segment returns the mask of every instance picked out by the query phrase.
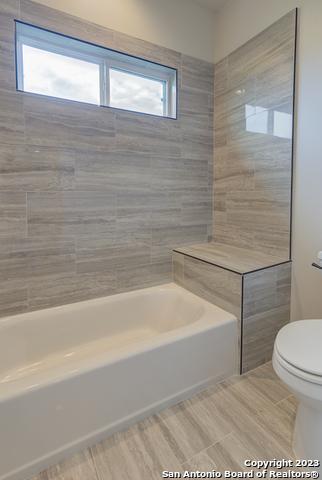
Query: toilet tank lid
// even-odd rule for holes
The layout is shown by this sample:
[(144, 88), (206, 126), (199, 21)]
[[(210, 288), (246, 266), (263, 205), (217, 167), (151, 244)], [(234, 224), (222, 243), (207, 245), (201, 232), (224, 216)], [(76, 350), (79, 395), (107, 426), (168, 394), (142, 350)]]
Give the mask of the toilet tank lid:
[(278, 334), (275, 343), (275, 347), (282, 358), (291, 365), (305, 372), (320, 376), (322, 377), (322, 319), (317, 320), (305, 320), (293, 322), (283, 327)]

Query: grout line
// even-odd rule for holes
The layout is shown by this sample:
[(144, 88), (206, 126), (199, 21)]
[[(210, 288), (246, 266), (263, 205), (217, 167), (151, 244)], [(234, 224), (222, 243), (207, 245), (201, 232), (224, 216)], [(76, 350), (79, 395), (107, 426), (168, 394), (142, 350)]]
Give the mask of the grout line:
[(278, 406), (283, 402), (292, 398), (296, 398), (295, 397), (293, 394), (289, 394), (288, 396), (280, 400), (276, 403), (273, 405)]
[(95, 473), (97, 480), (101, 480), (100, 477), (99, 472), (98, 472), (96, 464), (92, 450), (92, 447), (88, 447), (88, 450), (91, 458)]
[(294, 192), (295, 170), (296, 139), (297, 117), (297, 85), (298, 81), (297, 74), (298, 38), (299, 20), (299, 9), (295, 7), (295, 34), (294, 49), (293, 82), (293, 99), (292, 106), (293, 110), (292, 125), (292, 141), (291, 164), (291, 184), (290, 201), (289, 224), (289, 257), (291, 261), (293, 254), (293, 212)]
[(225, 435), (219, 440), (217, 440), (213, 443), (201, 450), (197, 452), (182, 463), (181, 466), (185, 465), (184, 464), (189, 462), (199, 455), (205, 452), (209, 449), (226, 439), (228, 437), (234, 434), (234, 433), (232, 430), (231, 432)]
[(239, 345), (240, 351), (240, 359), (239, 372), (241, 376), (243, 373), (243, 344), (244, 316), (244, 289), (245, 291), (244, 285), (245, 281), (245, 277), (246, 276), (242, 275), (241, 288), (241, 301), (240, 322), (240, 347)]

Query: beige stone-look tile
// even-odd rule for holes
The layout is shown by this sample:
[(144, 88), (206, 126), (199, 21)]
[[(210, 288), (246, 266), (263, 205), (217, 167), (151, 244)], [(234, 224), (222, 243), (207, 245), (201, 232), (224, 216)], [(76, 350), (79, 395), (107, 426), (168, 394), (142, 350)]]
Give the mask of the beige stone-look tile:
[(247, 380), (249, 388), (255, 387), (257, 391), (261, 392), (263, 396), (267, 397), (274, 405), (285, 400), (289, 398), (289, 391), (285, 385), (281, 382), (275, 373), (270, 362), (256, 369), (251, 371), (244, 376)]
[(127, 479), (128, 477), (141, 479), (160, 478), (162, 470), (180, 470), (180, 464), (177, 459), (175, 453), (168, 442), (154, 417), (151, 417), (139, 423), (124, 433), (117, 434), (92, 448), (92, 452), (99, 479), (106, 478), (118, 479), (122, 478)]
[(1, 266), (1, 273), (2, 279), (0, 282), (0, 316), (2, 317), (10, 315), (13, 315), (24, 312), (28, 309), (28, 295), (27, 282), (23, 279), (13, 280), (15, 279), (9, 279), (4, 275)]
[[(238, 324), (238, 341), (239, 353), (241, 353), (241, 344), (248, 346), (246, 342), (250, 339), (242, 333), (243, 314), (242, 316), (243, 276), (243, 271), (246, 265), (247, 269), (259, 268), (256, 262), (270, 259), (276, 262), (276, 258), (259, 255), (252, 257), (251, 253), (246, 250), (246, 257), (243, 257), (243, 250), (239, 249), (227, 248), (225, 245), (221, 246), (214, 243), (200, 244), (200, 245), (175, 248), (173, 255), (173, 280), (193, 293), (215, 305), (220, 307), (236, 316)], [(262, 333), (258, 329), (259, 337), (257, 343), (261, 345), (267, 340), (266, 350), (264, 349), (266, 355), (264, 360), (261, 356), (259, 365), (268, 359), (267, 351), (272, 348), (273, 343), (271, 337)], [(243, 367), (246, 372), (249, 368), (249, 356), (247, 359), (247, 368)], [(241, 361), (244, 365), (244, 353)], [(252, 356), (254, 353), (254, 346), (252, 350)], [(265, 310), (266, 319), (268, 314)], [(252, 263), (247, 264), (247, 260)]]
[(290, 321), (291, 270), (291, 263), (287, 263), (247, 275), (244, 280), (243, 333), (243, 370), (244, 372), (271, 360), (272, 356), (275, 338), (279, 330)]
[(237, 438), (242, 438), (243, 444), (251, 456), (259, 458), (275, 458), (279, 457), (285, 458), (289, 457), (289, 453), (290, 447), (288, 443), (269, 423), (265, 421), (259, 416), (250, 416), (244, 406), (240, 404), (239, 396), (228, 385), (220, 385), (218, 390), (213, 396), (214, 401), (223, 417), (229, 422), (232, 430), (236, 434)]
[(68, 35), (83, 41), (87, 41), (96, 44), (109, 48), (114, 48), (114, 31), (84, 20), (66, 13), (29, 0), (21, 0), (20, 19), (27, 23), (31, 23), (38, 26), (43, 27), (61, 34)]
[[(161, 477), (162, 471), (200, 471), (205, 472), (215, 470), (222, 472), (226, 470), (237, 471), (249, 470), (244, 463), (246, 459), (255, 460), (292, 459), (293, 455), (291, 448), (296, 402), (286, 389), (282, 391), (280, 382), (273, 371), (270, 363), (241, 377), (234, 377), (211, 387), (187, 400), (165, 410), (136, 424), (128, 430), (113, 435), (90, 449), (91, 457), (87, 450), (42, 473), (33, 480), (59, 480), (68, 478), (82, 480), (92, 479), (94, 465), (97, 480), (114, 479), (156, 479)], [(252, 405), (253, 394), (257, 397)]]
[(249, 317), (256, 314), (265, 312), (276, 307), (285, 306), (289, 306), (291, 282), (291, 262), (276, 266), (256, 272), (251, 273), (245, 278), (244, 291), (244, 316)]
[(184, 286), (189, 290), (216, 305), (240, 317), (241, 301), (241, 276), (235, 273), (224, 270), (192, 258), (185, 256), (184, 261)]
[[(203, 244), (199, 244), (176, 248), (177, 252), (202, 260), (219, 267), (233, 271), (233, 272), (242, 274), (247, 273), (283, 262), (283, 258), (276, 256), (265, 254), (261, 252), (252, 251), (249, 249), (232, 246), (226, 244), (222, 244), (218, 242), (211, 242)], [(266, 273), (264, 272), (257, 274), (266, 280)]]
[[(3, 239), (0, 249), (0, 271), (9, 285), (4, 289), (1, 314), (47, 307), (172, 281), (171, 252), (175, 246), (207, 241), (211, 233), (212, 218), (213, 108), (213, 65), (150, 43), (118, 33), (29, 0), (12, 0), (0, 4), (0, 158), (0, 234)], [(172, 120), (27, 93), (16, 92), (14, 60), (14, 19), (19, 20), (86, 41), (178, 68), (178, 120)]]
[(173, 252), (172, 258), (173, 272), (173, 279), (177, 284), (182, 285), (184, 284), (184, 255), (183, 255), (179, 253)]
[(152, 472), (161, 473), (161, 471), (167, 468), (175, 471), (180, 465), (177, 457), (177, 453), (168, 442), (164, 435), (159, 423), (155, 416), (153, 416), (141, 422), (132, 428), (133, 429), (138, 439), (138, 446), (140, 446), (140, 452), (143, 465), (148, 467)]
[(215, 95), (215, 96), (219, 96), (223, 94), (225, 94), (228, 84), (228, 69), (229, 65), (228, 61), (228, 57), (225, 57), (225, 58), (215, 64), (214, 73)]
[[(295, 40), (296, 17), (295, 9), (235, 51), (215, 66), (215, 109), (214, 126), (215, 148), (214, 230), (213, 234), (216, 241), (229, 245), (242, 246), (288, 259), (289, 255), (292, 161), (292, 130)], [(281, 131), (279, 127), (289, 121), (289, 131)]]
[(0, 192), (0, 236), (6, 236), (10, 235), (14, 236), (25, 235), (27, 226), (26, 219), (26, 193), (6, 192)]
[(214, 461), (208, 453), (208, 449), (204, 450), (190, 459), (182, 465), (182, 469), (184, 472), (187, 471), (191, 472), (194, 471), (206, 472), (210, 472), (213, 470), (219, 470), (219, 469), (214, 462)]
[(76, 454), (70, 458), (63, 462), (46, 470), (46, 471), (41, 473), (39, 480), (97, 480), (97, 476), (93, 460), (91, 454), (90, 450), (84, 450), (82, 453)]
[(180, 90), (180, 98), (181, 116), (180, 120), (183, 126), (190, 126), (190, 128), (197, 128), (205, 123), (209, 126), (208, 122), (211, 118), (211, 110), (210, 99), (213, 92), (207, 91), (195, 91), (194, 89), (185, 87)]
[(2, 89), (13, 92), (16, 87), (15, 64), (15, 46), (14, 42), (15, 34), (15, 28), (14, 19), (19, 17), (20, 4), (19, 0), (10, 0), (9, 2), (2, 1), (0, 5), (0, 89)]
[(119, 32), (115, 32), (114, 37), (114, 47), (116, 50), (127, 54), (134, 55), (147, 60), (157, 62), (169, 67), (176, 68), (180, 67), (181, 58), (181, 54), (173, 50), (162, 47), (151, 43)]
[(278, 188), (291, 188), (292, 151), (291, 143), (292, 143), (291, 139), (283, 139), (282, 141), (273, 143), (266, 138), (261, 142), (257, 144), (256, 162), (254, 165), (254, 176), (255, 188), (263, 188), (267, 189)]
[(107, 478), (113, 480), (127, 480), (128, 478), (139, 479), (141, 474), (138, 467), (135, 462), (134, 458), (129, 453), (128, 448), (123, 434), (116, 434), (105, 442), (95, 446), (91, 449), (97, 473), (98, 479), (102, 480)]
[(127, 242), (121, 241), (116, 243), (93, 236), (86, 237), (77, 240), (77, 273), (92, 273), (109, 270), (116, 267), (129, 267), (138, 266), (150, 263), (150, 250), (145, 243), (133, 242)]
[(255, 232), (259, 228), (263, 227), (279, 228), (283, 230), (289, 228), (289, 205), (288, 190), (287, 192), (276, 189), (265, 192), (254, 191), (252, 192), (230, 192), (227, 196), (226, 207), (229, 212), (228, 219), (239, 227), (245, 227), (253, 228)]
[(20, 145), (24, 143), (24, 126), (23, 103), (22, 95), (5, 90), (0, 90), (0, 144), (3, 145)]
[(132, 153), (119, 151), (118, 152), (112, 144), (105, 152), (94, 152), (90, 150), (86, 152), (81, 152), (76, 156), (75, 169), (75, 183), (76, 189), (83, 190), (104, 190), (113, 191), (122, 195), (130, 191), (135, 192), (150, 191), (151, 169), (151, 156)]
[(50, 147), (59, 147), (65, 149), (73, 149), (73, 151), (86, 150), (90, 148), (94, 151), (104, 151), (110, 148), (111, 142), (115, 136), (115, 115), (111, 109), (92, 105), (65, 100), (30, 94), (24, 94), (25, 137), (28, 144)]
[(121, 194), (117, 194), (117, 218), (121, 220), (135, 217), (139, 218), (143, 216), (148, 222), (150, 228), (156, 227), (160, 228), (165, 227), (177, 226), (180, 222), (182, 206), (181, 196), (177, 193), (169, 191), (164, 192), (159, 190), (154, 191), (133, 192), (125, 191)]
[(163, 430), (172, 438), (178, 450), (178, 459), (183, 463), (215, 442), (221, 434), (221, 437), (227, 433), (222, 433), (221, 427), (214, 425), (206, 425), (206, 418), (201, 426), (200, 421), (200, 417), (198, 417), (198, 409), (196, 405), (193, 407), (187, 402), (183, 402), (157, 415)]
[(185, 188), (190, 185), (195, 189), (199, 184), (199, 176), (192, 178), (192, 180), (189, 184), (189, 179), (186, 177), (193, 176), (192, 168), (186, 167), (184, 161), (180, 158), (164, 156), (158, 156), (150, 156), (151, 164), (149, 172), (149, 185), (152, 192), (175, 192), (179, 197), (179, 193)]
[(19, 238), (10, 236), (1, 238), (0, 249), (0, 267), (2, 279), (13, 280), (17, 281), (24, 279), (27, 283), (30, 279), (34, 279), (42, 276), (55, 275), (59, 273), (66, 273), (75, 271), (75, 247), (73, 239), (68, 240), (54, 237), (25, 237)]
[(198, 161), (203, 161), (207, 160), (212, 157), (213, 153), (213, 134), (211, 129), (200, 132), (196, 132), (194, 133), (190, 131), (184, 130), (182, 136), (183, 141), (181, 150), (182, 152), (182, 157), (186, 159)]
[(35, 310), (42, 309), (74, 302), (78, 302), (89, 299), (107, 296), (116, 293), (116, 274), (112, 271), (96, 272), (93, 274), (78, 274), (71, 272), (52, 275), (43, 275), (40, 277), (33, 277), (28, 284), (28, 290), (29, 310)]
[(180, 157), (181, 153), (181, 146), (182, 140), (181, 135), (181, 131), (175, 120), (128, 112), (116, 111), (116, 144), (117, 148), (123, 151), (150, 155)]
[(182, 226), (174, 226), (156, 227), (152, 228), (152, 239), (151, 254), (153, 260), (164, 259), (171, 260), (172, 250), (180, 245), (191, 244), (198, 242), (207, 241), (207, 225), (200, 224), (202, 225)]
[(295, 21), (295, 8), (255, 37), (239, 48), (229, 56), (229, 61), (230, 71), (229, 80), (231, 85), (238, 85), (242, 79), (249, 77), (252, 74), (257, 72), (257, 68), (262, 69), (262, 63), (264, 58), (269, 65), (276, 66), (275, 60), (278, 63), (283, 63), (289, 55), (289, 41), (294, 51)]
[(172, 264), (169, 258), (170, 261), (154, 262), (133, 266), (129, 265), (116, 267), (117, 285), (117, 290), (121, 292), (163, 284), (168, 283), (172, 280)]
[[(255, 181), (255, 175), (254, 168), (256, 164), (254, 156), (250, 154), (243, 162), (240, 162), (240, 158), (238, 149), (224, 147), (222, 148), (217, 148), (215, 152), (214, 174), (214, 178), (216, 186), (216, 190), (214, 199), (216, 203), (221, 193), (228, 193), (235, 190), (238, 191), (248, 191), (254, 189)], [(226, 209), (226, 201), (225, 203), (225, 211)]]
[(64, 190), (74, 189), (74, 175), (75, 167), (74, 156), (71, 152), (53, 148), (46, 148), (35, 146), (10, 146), (2, 145), (0, 153), (0, 190), (15, 190), (32, 192), (33, 191)]
[(234, 377), (223, 382), (223, 385), (228, 388), (231, 393), (237, 397), (241, 408), (243, 408), (248, 415), (252, 417), (258, 414), (262, 414), (263, 411), (271, 409), (274, 405), (272, 401), (262, 392), (258, 389), (256, 383), (252, 383), (246, 378)]
[(28, 233), (31, 235), (60, 235), (65, 236), (72, 235), (108, 233), (115, 228), (116, 204), (115, 196), (106, 192), (65, 192), (28, 193), (27, 197), (28, 211)]
[(190, 412), (192, 417), (196, 419), (203, 431), (206, 432), (213, 444), (231, 433), (231, 426), (222, 415), (221, 415), (211, 397), (207, 395), (207, 391), (203, 392), (197, 394), (192, 398), (185, 401), (184, 403), (186, 410)]
[(244, 463), (250, 454), (244, 444), (234, 434), (230, 434), (222, 440), (209, 448), (206, 452), (210, 459), (216, 464), (217, 470), (223, 472), (227, 470), (235, 472), (242, 471), (246, 470)]
[(196, 58), (186, 55), (182, 55), (182, 76), (181, 83), (183, 88), (187, 87), (207, 92), (213, 92), (214, 78), (214, 68), (213, 64), (205, 62)]

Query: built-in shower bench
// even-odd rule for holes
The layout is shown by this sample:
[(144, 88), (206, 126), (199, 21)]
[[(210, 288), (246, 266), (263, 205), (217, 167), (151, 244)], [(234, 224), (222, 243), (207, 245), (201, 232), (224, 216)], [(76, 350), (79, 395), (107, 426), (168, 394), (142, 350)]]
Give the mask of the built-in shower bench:
[(271, 359), (275, 337), (279, 329), (285, 324), (289, 322), (290, 314), (291, 261), (284, 258), (248, 249), (212, 242), (211, 243), (186, 246), (176, 248), (173, 253), (173, 267), (174, 281), (196, 294), (236, 315), (239, 321), (240, 371), (243, 373), (264, 363)]

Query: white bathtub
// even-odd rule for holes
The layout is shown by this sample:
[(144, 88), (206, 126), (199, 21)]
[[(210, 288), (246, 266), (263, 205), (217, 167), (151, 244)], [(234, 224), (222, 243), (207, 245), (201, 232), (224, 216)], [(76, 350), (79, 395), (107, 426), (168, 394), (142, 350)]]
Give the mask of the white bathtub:
[(197, 390), (236, 372), (237, 356), (237, 321), (234, 316), (188, 292), (175, 284), (169, 284), (128, 293), (0, 319), (0, 479), (25, 479), (63, 458), (67, 455), (97, 441), (147, 415), (187, 397)]

